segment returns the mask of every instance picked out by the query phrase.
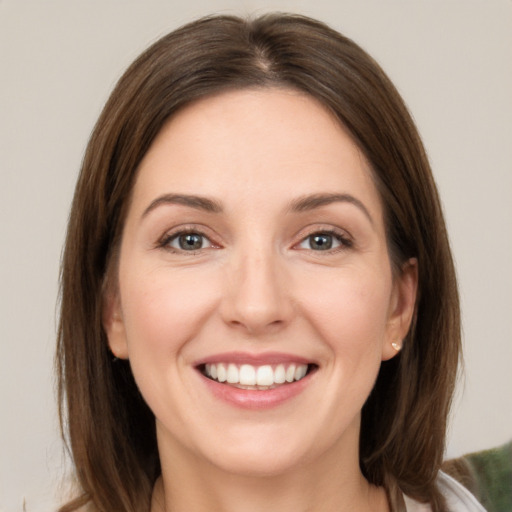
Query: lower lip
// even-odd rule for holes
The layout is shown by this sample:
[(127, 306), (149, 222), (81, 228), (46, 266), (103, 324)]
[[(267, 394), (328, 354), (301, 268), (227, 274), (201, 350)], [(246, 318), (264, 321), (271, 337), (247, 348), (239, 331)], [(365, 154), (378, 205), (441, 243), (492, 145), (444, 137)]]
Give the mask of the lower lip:
[(261, 410), (270, 409), (278, 406), (300, 394), (306, 388), (310, 382), (312, 374), (309, 374), (300, 380), (292, 383), (284, 384), (272, 389), (264, 390), (254, 390), (240, 389), (227, 384), (223, 384), (206, 377), (201, 372), (200, 376), (212, 394), (217, 398), (229, 404), (243, 409), (256, 410)]

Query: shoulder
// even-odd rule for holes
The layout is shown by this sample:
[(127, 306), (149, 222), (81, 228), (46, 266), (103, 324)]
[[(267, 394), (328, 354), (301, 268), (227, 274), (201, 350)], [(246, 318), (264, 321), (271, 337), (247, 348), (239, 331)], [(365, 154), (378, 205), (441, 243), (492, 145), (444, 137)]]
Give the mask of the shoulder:
[(485, 509), (469, 491), (452, 477), (443, 472), (440, 472), (438, 478), (438, 486), (443, 495), (445, 496), (448, 506), (449, 512), (485, 512)]
[[(445, 498), (448, 512), (486, 512), (484, 508), (470, 492), (453, 478), (442, 472), (440, 472), (437, 479), (437, 484), (439, 489)], [(404, 495), (405, 506), (407, 512), (431, 512), (430, 505), (420, 503)]]

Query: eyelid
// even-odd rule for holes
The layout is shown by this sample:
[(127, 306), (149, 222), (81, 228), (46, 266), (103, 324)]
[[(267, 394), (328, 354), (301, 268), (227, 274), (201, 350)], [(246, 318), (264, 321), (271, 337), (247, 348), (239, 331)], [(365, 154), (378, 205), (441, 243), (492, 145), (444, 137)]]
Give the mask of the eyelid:
[(317, 225), (313, 226), (310, 226), (301, 230), (297, 235), (298, 241), (293, 246), (293, 248), (301, 249), (300, 244), (306, 241), (310, 237), (318, 234), (329, 235), (334, 237), (338, 241), (340, 245), (323, 251), (311, 249), (303, 248), (302, 249), (303, 250), (319, 253), (332, 254), (332, 253), (348, 249), (354, 246), (354, 242), (353, 237), (346, 230), (330, 225)]
[[(181, 232), (169, 238), (167, 242), (166, 246), (178, 252), (189, 252), (193, 253), (198, 251), (212, 247), (213, 245), (208, 237), (200, 233), (194, 232)], [(180, 247), (182, 237), (186, 237), (188, 235), (193, 235), (198, 238), (201, 242), (201, 246), (197, 249), (188, 248)], [(177, 242), (178, 246), (175, 245)]]
[[(207, 227), (195, 224), (184, 224), (172, 228), (165, 231), (155, 244), (155, 248), (164, 249), (179, 254), (196, 254), (201, 251), (209, 249), (217, 249), (222, 248), (222, 245), (216, 241), (216, 237), (212, 234), (210, 234), (211, 230)], [(348, 231), (335, 226), (316, 224), (318, 225), (308, 226), (301, 229), (294, 238), (298, 240), (293, 244), (292, 249), (300, 249), (316, 253), (321, 252), (329, 254), (351, 248), (354, 244), (353, 238)], [(210, 245), (196, 250), (186, 250), (169, 246), (170, 242), (185, 234), (196, 234), (206, 239)], [(320, 234), (333, 236), (339, 243), (338, 246), (322, 251), (304, 248), (300, 248), (300, 245), (306, 241), (308, 237), (315, 236), (313, 235)]]
[[(213, 236), (208, 233), (210, 230), (197, 224), (193, 225), (183, 225), (177, 226), (166, 231), (164, 233), (157, 241), (155, 245), (156, 248), (167, 250), (172, 253), (181, 254), (196, 254), (201, 251), (214, 248), (215, 249), (219, 248), (222, 246), (215, 241)], [(188, 234), (196, 234), (202, 237), (208, 241), (210, 245), (196, 250), (191, 250), (189, 251), (175, 247), (169, 246), (170, 242), (176, 239), (180, 236)]]

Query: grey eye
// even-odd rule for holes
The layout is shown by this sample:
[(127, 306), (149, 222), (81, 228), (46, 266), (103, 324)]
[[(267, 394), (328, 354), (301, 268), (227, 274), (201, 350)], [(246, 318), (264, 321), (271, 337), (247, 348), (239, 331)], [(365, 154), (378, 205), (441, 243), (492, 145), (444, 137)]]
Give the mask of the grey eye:
[(299, 246), (304, 249), (312, 250), (317, 251), (326, 251), (340, 246), (341, 244), (340, 240), (335, 235), (328, 233), (315, 233), (308, 236), (301, 242)]
[(322, 234), (316, 234), (318, 235), (313, 235), (309, 237), (310, 241), (309, 242), (311, 249), (316, 250), (327, 250), (332, 248), (333, 243), (333, 239), (332, 235)]
[(183, 233), (177, 235), (170, 241), (169, 245), (175, 249), (186, 251), (196, 251), (202, 249), (211, 245), (207, 238), (201, 234), (195, 233)]

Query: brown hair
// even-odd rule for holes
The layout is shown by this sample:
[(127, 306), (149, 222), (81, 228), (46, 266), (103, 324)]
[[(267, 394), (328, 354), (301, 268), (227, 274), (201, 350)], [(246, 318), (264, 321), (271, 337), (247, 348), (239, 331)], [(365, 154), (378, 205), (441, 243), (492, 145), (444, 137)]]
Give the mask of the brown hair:
[(415, 320), (400, 355), (382, 364), (376, 384), (363, 410), (359, 461), (365, 477), (374, 485), (384, 485), (391, 495), (401, 490), (419, 501), (431, 503), (434, 511), (443, 510), (443, 500), (434, 482), (443, 458), (446, 422), (455, 381), (460, 345), (459, 307), (454, 268), (437, 191), (420, 137), (399, 94), (379, 66), (356, 44), (318, 21), (294, 15), (273, 14), (250, 20), (227, 16), (204, 18), (176, 30), (155, 43), (134, 62), (119, 81), (97, 122), (85, 155), (72, 206), (62, 266), (61, 283), (61, 310), (57, 354), (62, 425), (67, 432), (82, 496), (60, 509), (69, 512), (90, 501), (98, 511), (148, 511), (151, 489), (160, 471), (153, 415), (139, 394), (127, 362), (113, 360), (102, 325), (102, 303), (106, 276), (114, 261), (138, 165), (166, 120), (187, 103), (219, 91), (251, 87), (285, 87), (299, 90), (317, 99), (332, 112), (349, 131), (369, 161), (384, 205), (391, 258), (396, 270), (411, 257), (418, 258), (419, 294)]

